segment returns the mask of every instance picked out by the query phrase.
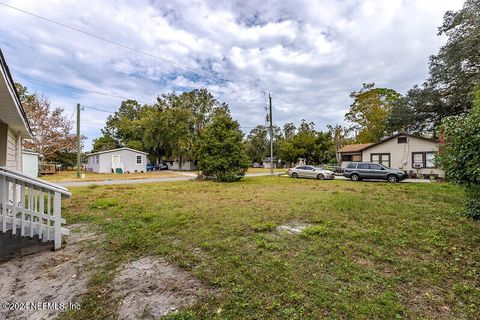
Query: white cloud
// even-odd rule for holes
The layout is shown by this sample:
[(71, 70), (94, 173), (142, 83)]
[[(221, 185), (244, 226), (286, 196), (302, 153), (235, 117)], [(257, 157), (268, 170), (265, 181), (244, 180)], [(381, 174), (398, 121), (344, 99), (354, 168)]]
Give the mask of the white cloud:
[[(36, 1), (18, 0), (9, 4), (157, 56), (161, 59), (146, 56), (4, 7), (0, 5), (0, 44), (16, 79), (49, 97), (54, 105), (63, 106), (70, 115), (77, 102), (113, 111), (117, 109), (121, 99), (72, 89), (72, 87), (150, 102), (159, 94), (181, 87), (206, 87), (231, 106), (232, 114), (246, 127), (264, 123), (268, 92), (272, 93), (275, 110), (274, 119), (277, 124), (296, 122), (303, 118), (314, 121), (319, 129), (330, 123), (343, 122), (343, 116), (350, 103), (349, 93), (360, 88), (363, 82), (372, 82), (404, 92), (427, 77), (428, 56), (435, 53), (445, 39), (435, 36), (445, 10), (459, 10), (462, 0), (390, 0), (352, 0), (284, 1), (260, 0), (221, 2), (211, 0), (139, 1), (66, 1), (56, 0)], [(86, 108), (82, 116), (84, 133), (91, 139), (98, 136), (108, 114)], [(191, 71), (196, 69), (204, 69), (194, 80)], [(213, 71), (217, 76), (206, 76)], [(189, 70), (177, 65), (187, 65)]]

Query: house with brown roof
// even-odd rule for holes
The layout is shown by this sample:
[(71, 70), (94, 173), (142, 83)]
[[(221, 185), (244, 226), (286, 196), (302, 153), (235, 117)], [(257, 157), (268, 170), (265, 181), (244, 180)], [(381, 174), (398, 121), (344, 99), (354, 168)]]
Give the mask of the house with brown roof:
[(344, 168), (352, 161), (358, 161), (379, 163), (391, 168), (403, 170), (408, 173), (412, 173), (444, 177), (444, 172), (435, 165), (435, 156), (438, 151), (439, 144), (437, 140), (420, 136), (402, 133), (398, 133), (382, 140), (376, 143), (356, 144), (346, 145), (337, 151), (338, 157), (341, 161), (341, 167)]

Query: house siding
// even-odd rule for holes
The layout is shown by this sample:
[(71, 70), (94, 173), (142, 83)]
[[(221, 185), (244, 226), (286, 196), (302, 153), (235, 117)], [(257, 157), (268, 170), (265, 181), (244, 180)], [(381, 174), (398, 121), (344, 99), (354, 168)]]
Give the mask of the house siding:
[[(407, 136), (407, 143), (403, 143), (399, 144), (396, 137), (367, 149), (362, 152), (362, 161), (371, 162), (371, 154), (390, 154), (390, 168), (404, 170), (408, 172), (412, 170), (416, 172), (418, 171), (412, 167), (412, 153), (419, 152), (438, 152), (438, 143), (431, 141), (410, 136)], [(444, 172), (437, 168), (420, 168), (418, 172), (425, 175), (431, 174), (432, 173), (444, 178)]]
[(20, 134), (13, 132), (9, 126), (3, 123), (0, 126), (0, 133), (1, 139), (0, 146), (1, 150), (0, 155), (0, 165), (16, 171), (22, 171), (22, 139)]
[(167, 161), (166, 163), (168, 167), (170, 170), (189, 171), (193, 171), (198, 170), (198, 168), (194, 163), (193, 161), (188, 160), (183, 162), (182, 163), (180, 167), (180, 161)]

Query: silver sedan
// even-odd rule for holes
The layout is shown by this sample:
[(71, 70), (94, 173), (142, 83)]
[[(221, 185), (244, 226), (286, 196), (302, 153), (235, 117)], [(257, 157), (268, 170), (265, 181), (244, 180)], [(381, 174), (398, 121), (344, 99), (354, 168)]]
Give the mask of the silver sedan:
[(323, 168), (316, 167), (314, 166), (304, 165), (302, 166), (298, 166), (294, 168), (290, 168), (288, 171), (288, 175), (293, 178), (300, 178), (298, 177), (307, 178), (312, 178), (321, 180), (328, 179), (334, 179), (335, 177), (335, 173), (331, 171), (322, 169)]

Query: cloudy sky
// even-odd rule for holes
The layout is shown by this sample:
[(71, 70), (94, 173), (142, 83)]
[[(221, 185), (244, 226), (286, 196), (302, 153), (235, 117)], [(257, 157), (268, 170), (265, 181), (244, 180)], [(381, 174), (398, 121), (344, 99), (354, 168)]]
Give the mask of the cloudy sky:
[[(157, 95), (175, 90), (179, 92), (205, 87), (214, 93), (218, 99), (229, 104), (233, 114), (246, 133), (256, 124), (264, 124), (269, 92), (273, 98), (275, 124), (281, 125), (286, 122), (298, 123), (302, 118), (316, 122), (316, 129), (324, 129), (327, 124), (343, 123), (344, 114), (351, 102), (349, 93), (360, 88), (364, 82), (374, 82), (379, 86), (393, 88), (401, 93), (427, 78), (428, 57), (436, 52), (446, 39), (436, 35), (445, 11), (461, 9), (463, 0), (314, 0), (277, 1), (265, 0), (216, 1), (212, 0), (132, 1), (86, 1), (72, 0), (16, 1), (0, 0), (0, 2), (70, 26), (146, 53), (142, 54), (0, 5), (0, 44), (15, 80), (27, 86), (30, 91), (40, 93), (49, 98), (54, 106), (62, 106), (70, 119), (76, 103), (104, 110), (115, 111), (124, 97), (151, 104)], [(92, 138), (98, 137), (109, 113), (86, 108), (82, 115), (82, 133), (89, 137), (85, 150), (90, 150)]]

